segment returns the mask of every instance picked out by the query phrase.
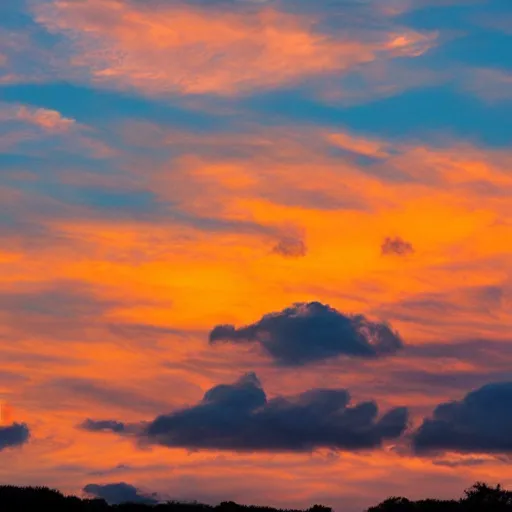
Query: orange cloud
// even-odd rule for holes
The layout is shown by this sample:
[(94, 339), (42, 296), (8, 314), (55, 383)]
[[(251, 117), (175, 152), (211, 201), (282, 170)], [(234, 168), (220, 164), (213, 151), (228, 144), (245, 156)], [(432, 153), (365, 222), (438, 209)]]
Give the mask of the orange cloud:
[(72, 127), (75, 123), (74, 119), (69, 119), (64, 117), (57, 111), (41, 108), (31, 108), (24, 106), (20, 106), (15, 115), (16, 119), (28, 122), (49, 131), (65, 131)]
[(380, 141), (372, 140), (362, 137), (358, 137), (342, 132), (329, 135), (329, 139), (336, 145), (342, 148), (362, 155), (374, 157), (384, 157), (388, 156), (388, 152), (385, 149)]
[(5, 134), (0, 134), (0, 147), (6, 149), (11, 148), (19, 143), (30, 141), (35, 142), (46, 137), (58, 137), (66, 141), (66, 151), (86, 152), (88, 156), (93, 156), (97, 158), (106, 158), (114, 155), (114, 151), (104, 141), (100, 139), (91, 127), (79, 123), (74, 119), (66, 117), (56, 110), (21, 104), (0, 103), (0, 123), (18, 122), (21, 127), (17, 129), (11, 129)]
[(38, 127), (46, 131), (53, 132), (64, 132), (76, 125), (75, 120), (63, 117), (60, 113), (54, 110), (23, 105), (13, 105), (4, 103), (3, 105), (0, 105), (0, 121), (10, 121), (12, 120), (24, 122)]
[(362, 29), (359, 35), (331, 35), (318, 31), (315, 26), (317, 21), (312, 17), (283, 12), (267, 6), (247, 11), (194, 7), (185, 4), (153, 5), (149, 8), (118, 0), (90, 0), (86, 2), (57, 0), (36, 10), (36, 20), (52, 31), (65, 34), (73, 39), (75, 55), (71, 61), (74, 66), (89, 69), (94, 80), (137, 89), (153, 94), (178, 92), (195, 94), (210, 93), (232, 95), (255, 89), (265, 89), (293, 83), (305, 78), (334, 73), (343, 73), (375, 60), (404, 56), (414, 57), (422, 54), (435, 44), (436, 35), (404, 30), (391, 30), (374, 33)]

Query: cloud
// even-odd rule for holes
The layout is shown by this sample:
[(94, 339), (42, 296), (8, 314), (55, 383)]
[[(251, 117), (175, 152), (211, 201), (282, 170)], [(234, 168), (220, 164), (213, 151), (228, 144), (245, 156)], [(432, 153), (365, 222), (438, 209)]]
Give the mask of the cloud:
[(112, 408), (134, 411), (149, 414), (153, 414), (165, 407), (169, 407), (169, 402), (162, 401), (148, 393), (142, 393), (135, 387), (131, 387), (98, 379), (79, 377), (60, 377), (39, 383), (25, 393), (36, 399), (41, 399), (46, 395), (53, 395), (60, 408), (65, 409), (80, 404), (88, 404), (103, 405)]
[(73, 119), (64, 117), (59, 112), (54, 110), (16, 103), (0, 102), (0, 151), (9, 152), (22, 149), (26, 157), (46, 140), (55, 140), (55, 137), (66, 140), (67, 149), (83, 147), (84, 143), (90, 145), (92, 139), (88, 138), (80, 133), (84, 129)]
[(484, 458), (468, 457), (470, 458), (454, 459), (456, 460), (446, 459), (434, 460), (432, 463), (437, 466), (452, 468), (469, 467), (480, 466), (486, 464), (492, 463), (498, 460), (494, 458)]
[(284, 237), (274, 246), (273, 251), (276, 254), (278, 254), (287, 258), (298, 258), (306, 256), (307, 252), (307, 247), (305, 242), (301, 239), (293, 237)]
[(462, 400), (444, 403), (437, 406), (431, 418), (426, 418), (413, 436), (413, 446), (418, 453), (433, 451), (451, 451), (467, 453), (489, 453), (512, 452), (512, 409), (510, 405), (512, 401), (512, 382), (501, 382), (486, 385), (466, 395)]
[(389, 152), (383, 142), (362, 137), (358, 137), (346, 132), (338, 132), (329, 135), (328, 138), (331, 143), (338, 147), (350, 152), (369, 157), (382, 158), (389, 156)]
[(10, 447), (15, 447), (20, 446), (28, 442), (30, 436), (30, 432), (28, 427), (24, 424), (15, 423), (8, 426), (0, 426), (0, 451)]
[(505, 102), (510, 102), (512, 99), (512, 73), (498, 69), (487, 69), (472, 69), (467, 72), (467, 79), (464, 80), (463, 87), (468, 91), (473, 93), (490, 103)]
[[(79, 2), (65, 0), (45, 3), (36, 8), (35, 20), (50, 31), (68, 38), (72, 49), (69, 61), (76, 68), (88, 71), (94, 81), (137, 89), (150, 94), (188, 93), (233, 95), (257, 89), (266, 89), (292, 84), (303, 79), (333, 73), (343, 73), (375, 60), (406, 56), (415, 57), (422, 54), (435, 44), (436, 34), (426, 34), (393, 26), (390, 21), (384, 29), (361, 27), (355, 32), (347, 21), (341, 36), (339, 30), (324, 32), (318, 30), (322, 17), (322, 13), (301, 13), (279, 10), (274, 3), (236, 5), (232, 2), (210, 5), (200, 2), (152, 2), (150, 8), (136, 1), (102, 0)], [(358, 24), (362, 13), (353, 12), (343, 5), (337, 5), (338, 12)]]
[(86, 318), (90, 319), (101, 316), (107, 310), (117, 305), (114, 301), (106, 301), (96, 295), (87, 282), (68, 280), (55, 281), (39, 283), (24, 283), (16, 289), (11, 291), (4, 291), (0, 293), (0, 311), (16, 315), (22, 315), (66, 320), (73, 319), (77, 320)]
[[(182, 448), (246, 451), (295, 452), (312, 451), (319, 448), (346, 450), (360, 450), (380, 447), (384, 440), (398, 438), (407, 427), (408, 413), (406, 408), (392, 409), (379, 418), (377, 404), (369, 401), (350, 406), (350, 395), (345, 389), (312, 389), (296, 396), (268, 399), (256, 375), (250, 372), (234, 383), (219, 385), (207, 391), (197, 405), (159, 416), (151, 422), (144, 425), (138, 436), (149, 443)], [(118, 422), (88, 420), (83, 426), (97, 432), (97, 425), (110, 426), (117, 432), (128, 432), (136, 429), (127, 424), (120, 430)]]
[(328, 306), (317, 302), (298, 303), (282, 311), (265, 315), (257, 322), (245, 327), (237, 328), (232, 325), (218, 325), (211, 332), (209, 338), (211, 345), (221, 342), (240, 343), (259, 343), (265, 352), (277, 363), (284, 366), (297, 366), (337, 357), (342, 355), (365, 358), (375, 358), (395, 353), (404, 346), (398, 333), (394, 332), (387, 324), (371, 322), (362, 315), (347, 316)]
[[(56, 110), (20, 103), (0, 102), (0, 148), (7, 152), (19, 150), (26, 160), (27, 167), (26, 171), (42, 172), (42, 167), (50, 167), (45, 175), (51, 182), (54, 174), (65, 174), (58, 171), (62, 166), (62, 147), (68, 155), (73, 154), (80, 155), (88, 159), (104, 159), (113, 156), (113, 149), (107, 145), (96, 129), (65, 116)], [(68, 163), (64, 166), (69, 177), (69, 167), (74, 167)], [(60, 176), (56, 187), (66, 180)], [(52, 145), (47, 144), (51, 141)]]
[(120, 483), (100, 484), (87, 484), (83, 489), (84, 492), (95, 497), (104, 499), (109, 504), (114, 505), (124, 503), (136, 503), (152, 505), (157, 504), (159, 500), (154, 497), (146, 495), (134, 486), (121, 481)]
[(119, 433), (125, 431), (125, 425), (121, 422), (110, 420), (97, 421), (89, 419), (87, 419), (81, 423), (80, 428), (93, 432), (109, 431)]
[(17, 339), (35, 336), (48, 338), (53, 340), (64, 339), (68, 341), (74, 339), (86, 339), (94, 327), (100, 325), (105, 314), (120, 305), (118, 301), (105, 299), (100, 296), (101, 290), (95, 289), (88, 282), (61, 279), (47, 282), (30, 282), (26, 280), (10, 287), (5, 286), (0, 295), (0, 319), (2, 323), (0, 331)]
[(45, 131), (52, 132), (63, 132), (67, 131), (76, 125), (76, 120), (64, 117), (57, 111), (49, 109), (34, 107), (29, 105), (13, 104), (15, 105), (5, 104), (1, 104), (0, 121), (18, 121), (28, 123), (38, 127)]
[(405, 256), (414, 253), (414, 249), (411, 243), (404, 241), (402, 238), (398, 237), (393, 238), (387, 237), (384, 241), (381, 246), (381, 253), (384, 255), (392, 255)]
[(121, 463), (112, 467), (108, 467), (104, 469), (93, 470), (88, 472), (88, 475), (93, 476), (104, 476), (122, 473), (146, 473), (150, 471), (162, 471), (167, 473), (173, 470), (173, 466), (166, 465), (162, 464), (145, 464), (136, 466), (128, 464)]

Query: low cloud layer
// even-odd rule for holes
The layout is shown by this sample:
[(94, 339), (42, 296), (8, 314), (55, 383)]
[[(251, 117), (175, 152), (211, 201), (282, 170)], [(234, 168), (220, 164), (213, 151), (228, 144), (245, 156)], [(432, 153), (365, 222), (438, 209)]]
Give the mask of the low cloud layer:
[(159, 503), (155, 497), (149, 496), (143, 493), (133, 485), (122, 482), (118, 483), (102, 484), (88, 484), (82, 490), (87, 494), (95, 497), (104, 499), (108, 503), (112, 505), (124, 503), (138, 503), (152, 505)]
[(20, 446), (28, 442), (30, 435), (29, 428), (24, 424), (15, 423), (8, 426), (0, 426), (0, 451), (10, 447)]
[[(152, 444), (192, 449), (232, 450), (246, 452), (266, 451), (275, 452), (304, 452), (322, 448), (354, 451), (379, 447), (384, 440), (398, 438), (407, 427), (408, 413), (406, 408), (395, 408), (380, 417), (377, 404), (371, 401), (350, 406), (350, 394), (345, 389), (313, 389), (292, 397), (277, 397), (268, 399), (256, 375), (251, 373), (244, 376), (234, 383), (219, 385), (206, 392), (203, 398), (197, 405), (159, 416), (151, 422), (142, 426), (138, 437)], [(137, 431), (133, 426), (115, 421), (101, 421), (87, 420), (81, 427), (93, 431), (108, 430), (127, 433)]]
[(241, 343), (259, 343), (263, 349), (277, 364), (285, 366), (297, 366), (333, 358), (341, 355), (365, 358), (375, 358), (395, 353), (404, 346), (398, 333), (394, 332), (387, 324), (372, 322), (361, 315), (353, 316), (345, 315), (326, 305), (316, 302), (308, 303), (296, 304), (280, 312), (267, 314), (257, 322), (245, 327), (237, 328), (232, 325), (218, 325), (210, 333), (210, 343), (215, 344), (220, 342)]
[(413, 442), (416, 452), (449, 451), (484, 453), (512, 452), (512, 382), (489, 384), (469, 393), (461, 400), (441, 404), (437, 406), (431, 418), (426, 419), (414, 435)]

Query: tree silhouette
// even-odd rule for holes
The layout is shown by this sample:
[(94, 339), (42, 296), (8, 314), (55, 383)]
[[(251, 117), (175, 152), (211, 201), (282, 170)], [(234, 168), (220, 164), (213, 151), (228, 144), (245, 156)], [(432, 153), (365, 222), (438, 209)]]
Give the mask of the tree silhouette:
[[(195, 502), (187, 502), (169, 501), (165, 503), (152, 504), (136, 503), (126, 503), (118, 505), (109, 505), (104, 499), (84, 499), (74, 496), (66, 496), (57, 490), (44, 487), (28, 487), (0, 486), (0, 512), (146, 512), (332, 512), (331, 508), (316, 504), (305, 511), (291, 510), (280, 510), (268, 507), (240, 505), (232, 501), (224, 502), (216, 506), (207, 505)], [(369, 512), (512, 512), (512, 492), (505, 490), (499, 485), (493, 487), (481, 482), (478, 482), (464, 492), (464, 496), (459, 500), (444, 500), (430, 499), (415, 501), (402, 497), (390, 497), (378, 505), (366, 510)]]
[(512, 510), (512, 492), (503, 490), (500, 484), (499, 484), (494, 488), (482, 482), (478, 482), (465, 491), (465, 497), (464, 501), (467, 510), (482, 510), (503, 511)]

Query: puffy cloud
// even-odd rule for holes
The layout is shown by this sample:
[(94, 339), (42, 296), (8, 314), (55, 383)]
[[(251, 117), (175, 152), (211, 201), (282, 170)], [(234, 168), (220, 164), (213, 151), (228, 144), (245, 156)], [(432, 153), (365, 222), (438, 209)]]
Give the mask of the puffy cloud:
[(394, 255), (403, 256), (414, 253), (414, 249), (411, 243), (408, 242), (399, 237), (391, 238), (392, 237), (387, 237), (382, 244), (381, 251), (383, 255)]
[(259, 343), (263, 349), (277, 363), (284, 366), (296, 366), (332, 358), (342, 355), (365, 358), (375, 358), (395, 353), (404, 346), (398, 333), (393, 331), (387, 324), (372, 322), (361, 315), (353, 316), (344, 315), (333, 308), (318, 302), (298, 303), (282, 311), (265, 315), (257, 322), (245, 327), (237, 328), (232, 325), (218, 325), (210, 333), (210, 343), (228, 342), (233, 343)]
[(512, 401), (512, 382), (501, 382), (486, 385), (466, 395), (462, 400), (444, 403), (437, 406), (431, 418), (427, 418), (414, 434), (413, 439), (413, 446), (417, 452), (438, 451), (447, 451), (489, 453), (512, 452), (512, 409), (510, 405)]
[(133, 485), (123, 482), (118, 483), (102, 484), (87, 484), (83, 489), (84, 492), (95, 497), (104, 499), (106, 501), (110, 504), (133, 503), (138, 503), (152, 505), (158, 503), (158, 499), (143, 493)]
[(298, 258), (306, 256), (307, 252), (307, 248), (306, 244), (302, 239), (293, 237), (284, 237), (274, 246), (273, 251), (276, 254), (289, 258)]
[(28, 427), (24, 424), (15, 423), (8, 426), (0, 426), (0, 451), (10, 447), (14, 447), (23, 445), (27, 442), (30, 436), (30, 432)]
[[(345, 389), (313, 389), (291, 397), (280, 396), (268, 399), (256, 375), (250, 372), (234, 383), (219, 385), (207, 391), (197, 405), (159, 416), (150, 423), (140, 425), (139, 437), (152, 444), (193, 449), (212, 449), (256, 452), (261, 451), (310, 451), (320, 448), (347, 450), (359, 450), (379, 447), (384, 440), (398, 438), (407, 427), (408, 413), (406, 408), (394, 408), (379, 418), (377, 404), (370, 401), (350, 406), (350, 394)], [(118, 432), (136, 432), (135, 427), (114, 421), (86, 421), (83, 426), (97, 432), (100, 426)]]

